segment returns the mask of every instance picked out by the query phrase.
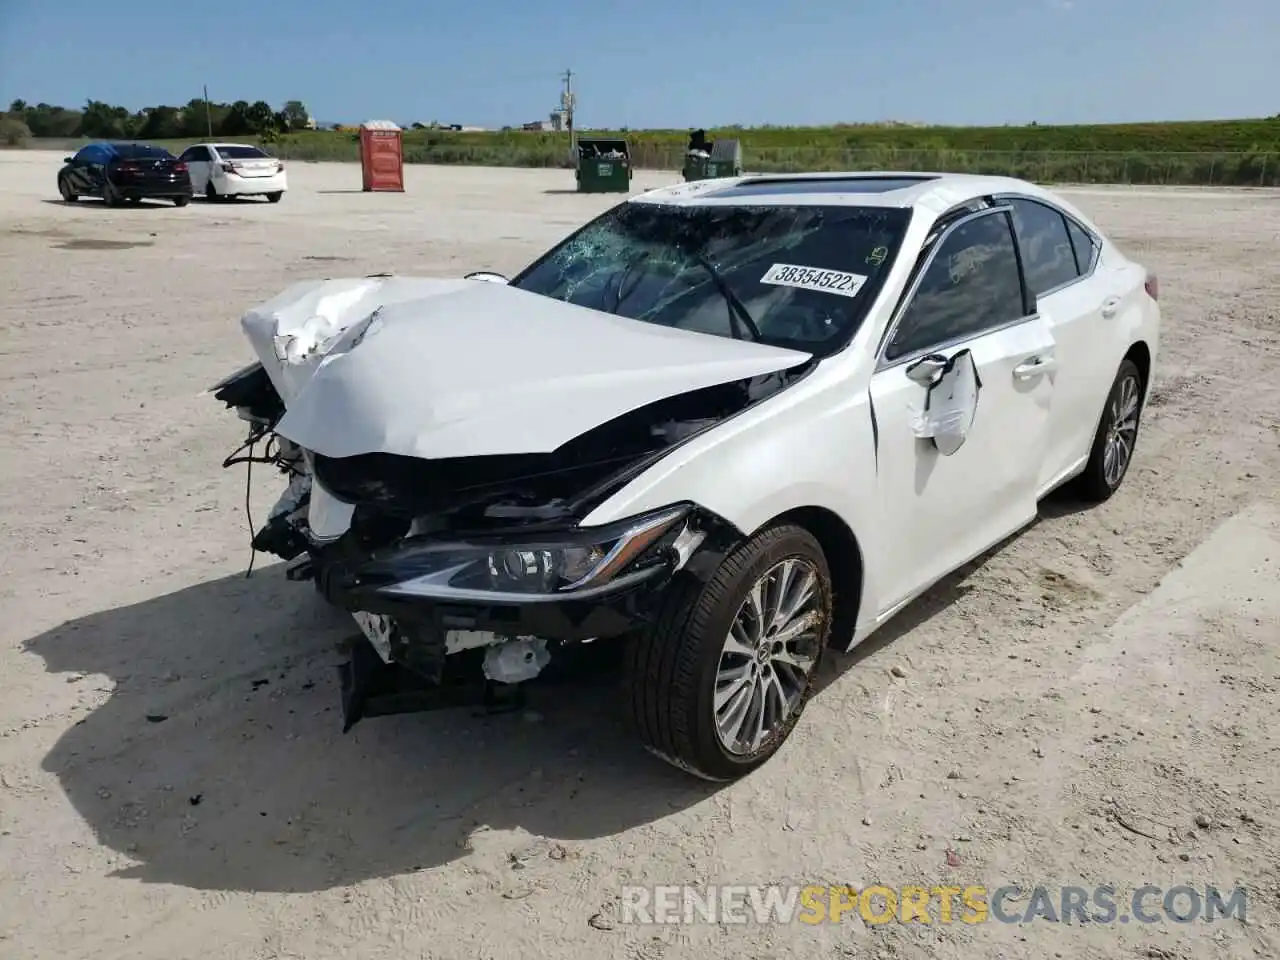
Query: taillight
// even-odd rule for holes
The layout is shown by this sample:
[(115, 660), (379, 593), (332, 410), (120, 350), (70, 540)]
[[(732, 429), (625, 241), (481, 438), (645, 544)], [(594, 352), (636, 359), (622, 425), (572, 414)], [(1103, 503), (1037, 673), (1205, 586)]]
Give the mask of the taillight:
[(1148, 273), (1144, 285), (1146, 292), (1153, 300), (1159, 300), (1159, 286), (1158, 277), (1153, 273)]
[(188, 168), (186, 162), (176, 162), (172, 168), (174, 172), (187, 172)]

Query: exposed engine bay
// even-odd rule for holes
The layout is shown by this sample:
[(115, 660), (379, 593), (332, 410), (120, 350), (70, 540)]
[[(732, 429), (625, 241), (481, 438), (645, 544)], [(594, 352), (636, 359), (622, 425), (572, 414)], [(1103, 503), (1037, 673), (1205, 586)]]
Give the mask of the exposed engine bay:
[[(592, 509), (673, 449), (776, 393), (807, 374), (813, 365), (804, 353), (764, 359), (768, 372), (688, 388), (610, 417), (546, 451), (429, 457), (373, 449), (344, 456), (305, 447), (280, 431), (282, 420), (295, 413), (304, 436), (328, 425), (326, 418), (308, 415), (307, 408), (366, 336), (372, 323), (437, 323), (434, 317), (397, 315), (384, 299), (346, 287), (344, 315), (323, 320), (323, 336), (301, 337), (299, 324), (287, 333), (288, 313), (271, 304), (245, 317), (246, 332), (270, 316), (274, 357), (266, 356), (262, 335), (254, 342), (261, 359), (210, 388), (213, 395), (248, 423), (248, 437), (223, 466), (264, 464), (283, 476), (285, 488), (252, 538), (252, 549), (288, 561), (288, 579), (311, 582), (328, 601), (351, 612), (362, 632), (342, 670), (344, 725), (349, 728), (363, 717), (481, 702), (494, 710), (520, 704), (523, 683), (538, 676), (560, 649), (637, 630), (654, 615), (657, 592), (700, 551), (720, 552), (733, 534), (717, 518), (688, 503), (605, 529), (577, 526)], [(465, 305), (466, 287), (493, 287), (476, 281), (438, 281), (441, 304)]]

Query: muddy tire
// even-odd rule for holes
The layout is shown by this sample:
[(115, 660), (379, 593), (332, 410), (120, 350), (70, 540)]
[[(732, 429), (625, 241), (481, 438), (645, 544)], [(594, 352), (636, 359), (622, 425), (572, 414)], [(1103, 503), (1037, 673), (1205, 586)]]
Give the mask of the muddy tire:
[(740, 777), (764, 764), (790, 735), (810, 696), (831, 631), (832, 587), (826, 558), (814, 537), (800, 526), (784, 524), (768, 528), (734, 550), (706, 585), (689, 579), (673, 587), (656, 623), (631, 641), (626, 660), (626, 691), (631, 723), (646, 749), (679, 768), (707, 780), (724, 781)]

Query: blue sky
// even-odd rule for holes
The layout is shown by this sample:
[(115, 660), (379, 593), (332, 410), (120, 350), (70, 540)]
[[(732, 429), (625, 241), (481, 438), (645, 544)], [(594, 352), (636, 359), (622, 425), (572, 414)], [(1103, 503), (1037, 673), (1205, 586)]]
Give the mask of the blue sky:
[(76, 106), (89, 97), (137, 107), (188, 101), (207, 83), (211, 99), (302, 100), (321, 121), (421, 120), (497, 126), (544, 118), (557, 101), (561, 71), (573, 68), (581, 126), (683, 127), (738, 123), (812, 124), (890, 119), (958, 124), (1065, 123), (1264, 116), (1280, 113), (1280, 0), (810, 0), (791, 7), (773, 0), (681, 0), (521, 2), (514, 0), (255, 0), (207, 5), (151, 0), (0, 0), (0, 109), (14, 98)]

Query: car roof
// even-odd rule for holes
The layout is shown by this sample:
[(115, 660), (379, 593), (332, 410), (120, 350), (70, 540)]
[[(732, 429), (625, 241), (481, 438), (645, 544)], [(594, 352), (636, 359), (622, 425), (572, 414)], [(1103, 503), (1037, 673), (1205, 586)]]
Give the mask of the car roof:
[(227, 147), (250, 147), (265, 152), (262, 147), (251, 143), (231, 142), (203, 141), (192, 145), (193, 146), (202, 146), (218, 148)]
[(1041, 198), (1063, 206), (1062, 200), (1037, 185), (1018, 178), (941, 172), (858, 171), (785, 174), (765, 174), (697, 181), (649, 191), (633, 197), (631, 201), (683, 205), (838, 205), (928, 209), (937, 214), (969, 201), (994, 194), (1015, 193)]

